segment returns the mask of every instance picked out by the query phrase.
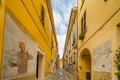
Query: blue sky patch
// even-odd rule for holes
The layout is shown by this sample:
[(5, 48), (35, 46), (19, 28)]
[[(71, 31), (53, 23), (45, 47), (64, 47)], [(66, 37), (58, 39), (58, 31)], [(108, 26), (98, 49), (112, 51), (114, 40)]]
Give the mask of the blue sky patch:
[(63, 55), (63, 53), (64, 46), (67, 30), (69, 22), (70, 13), (72, 8), (76, 6), (77, 6), (77, 0), (51, 0), (51, 1), (53, 12), (54, 19), (55, 25), (57, 36), (58, 44), (58, 48), (59, 52), (58, 52), (60, 56), (61, 59)]

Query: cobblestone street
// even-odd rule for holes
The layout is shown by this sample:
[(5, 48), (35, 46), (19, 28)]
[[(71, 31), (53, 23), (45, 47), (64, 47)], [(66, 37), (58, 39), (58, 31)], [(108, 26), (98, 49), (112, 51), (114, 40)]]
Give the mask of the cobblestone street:
[(55, 72), (50, 74), (46, 77), (45, 78), (44, 80), (76, 80), (75, 77), (68, 72), (63, 69), (60, 69)]

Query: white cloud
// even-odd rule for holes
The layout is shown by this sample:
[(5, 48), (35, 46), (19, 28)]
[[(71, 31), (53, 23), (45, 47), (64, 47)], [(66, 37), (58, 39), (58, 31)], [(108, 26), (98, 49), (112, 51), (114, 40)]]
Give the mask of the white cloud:
[[(55, 21), (55, 25), (58, 25), (62, 22), (62, 18), (60, 14), (57, 12), (53, 10), (54, 19)], [(56, 27), (58, 26), (54, 26)]]
[(60, 58), (62, 58), (63, 54), (64, 45), (66, 36), (65, 34), (63, 35), (57, 35), (58, 44), (60, 44), (58, 46), (59, 50)]
[(63, 20), (62, 16), (58, 13), (53, 10), (53, 13), (55, 22), (55, 26), (57, 30), (57, 33), (63, 35), (61, 34), (66, 34), (67, 29), (67, 25), (66, 27), (65, 25), (62, 20)]
[(67, 29), (69, 22), (68, 24), (69, 20), (70, 14), (72, 8), (76, 6), (77, 2), (77, 0), (52, 0), (53, 13), (55, 24), (57, 34), (58, 46), (60, 57), (61, 59), (63, 55), (63, 52), (64, 46), (67, 30)]

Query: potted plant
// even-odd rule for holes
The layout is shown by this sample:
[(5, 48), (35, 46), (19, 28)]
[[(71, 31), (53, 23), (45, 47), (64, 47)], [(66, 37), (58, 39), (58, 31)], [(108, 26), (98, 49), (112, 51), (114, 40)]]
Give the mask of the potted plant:
[(81, 32), (79, 35), (79, 40), (83, 40), (85, 35), (86, 34)]
[(118, 80), (120, 80), (120, 48), (116, 51), (115, 58), (115, 67), (117, 68), (117, 72), (115, 74), (118, 78)]

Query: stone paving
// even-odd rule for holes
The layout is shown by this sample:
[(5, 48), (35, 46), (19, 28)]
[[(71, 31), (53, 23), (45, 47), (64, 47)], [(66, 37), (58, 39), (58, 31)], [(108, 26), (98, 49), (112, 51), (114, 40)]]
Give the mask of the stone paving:
[(50, 74), (46, 77), (45, 78), (44, 80), (76, 80), (75, 77), (68, 72), (63, 69), (60, 69), (55, 72)]

